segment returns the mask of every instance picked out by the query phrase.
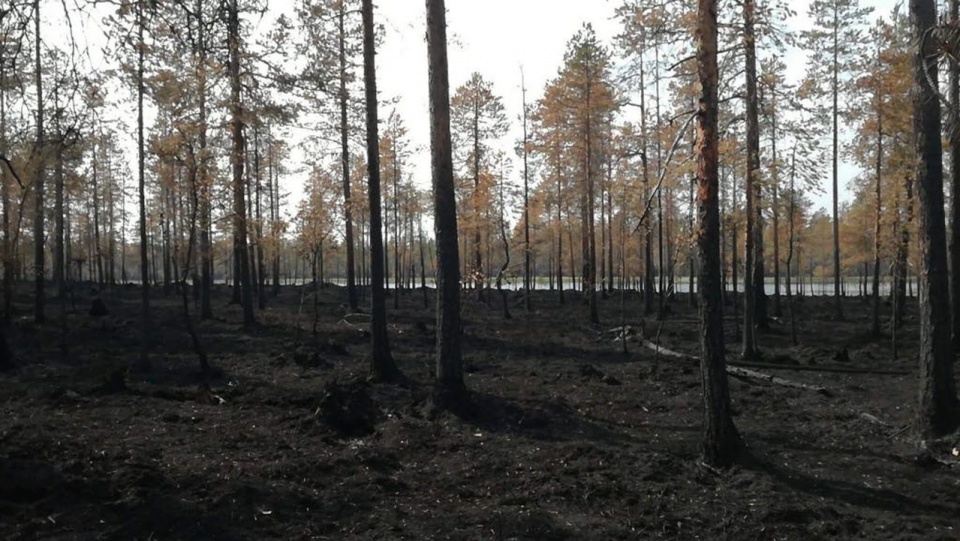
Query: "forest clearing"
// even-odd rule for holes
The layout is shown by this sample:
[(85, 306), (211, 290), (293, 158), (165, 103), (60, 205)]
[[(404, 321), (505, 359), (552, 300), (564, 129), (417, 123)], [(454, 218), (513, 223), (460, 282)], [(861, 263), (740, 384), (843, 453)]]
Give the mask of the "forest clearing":
[(100, 1), (8, 0), (0, 6), (0, 537), (12, 539), (960, 539), (960, 404), (955, 370), (960, 334), (960, 1), (811, 0), (799, 6), (763, 0), (560, 2), (524, 18), (533, 2), (427, 0), (419, 7), (369, 0), (242, 0)]
[[(865, 302), (852, 297), (844, 302), (849, 319), (839, 324), (828, 319), (829, 298), (808, 296), (797, 301), (799, 346), (792, 346), (786, 322), (759, 336), (767, 364), (813, 370), (756, 370), (827, 389), (822, 393), (731, 376), (732, 412), (753, 460), (725, 472), (705, 467), (697, 460), (702, 410), (697, 364), (657, 355), (629, 335), (626, 355), (608, 329), (621, 326), (619, 293), (600, 302), (602, 326), (581, 325), (588, 308), (574, 295), (561, 307), (555, 293), (535, 292), (532, 313), (505, 321), (497, 305), (467, 301), (464, 306), (464, 363), (472, 401), (463, 411), (449, 412), (432, 405), (433, 292), (426, 310), (419, 290), (401, 295), (401, 309), (390, 312), (390, 338), (397, 364), (410, 381), (399, 384), (367, 383), (369, 339), (359, 317), (345, 318), (344, 288), (320, 290), (318, 334), (294, 331), (297, 320), (308, 330), (313, 319), (309, 293), (301, 315), (301, 288), (284, 288), (254, 333), (242, 332), (240, 308), (219, 305), (229, 295), (224, 288), (216, 297), (221, 317), (199, 324), (198, 331), (216, 369), (211, 394), (197, 393), (198, 364), (174, 298), (157, 299), (158, 348), (147, 367), (131, 362), (129, 351), (137, 342), (137, 289), (121, 288), (104, 299), (111, 312), (103, 322), (90, 319), (84, 296), (62, 326), (35, 327), (27, 321), (12, 326), (10, 340), (23, 365), (19, 374), (1, 376), (0, 537), (7, 539), (843, 539), (956, 539), (960, 533), (960, 461), (919, 460), (911, 424), (915, 409), (917, 326), (914, 306), (907, 313), (899, 357), (893, 358), (890, 338), (871, 340)], [(662, 325), (648, 319), (647, 338), (673, 350), (697, 355), (696, 313), (678, 298)], [(637, 294), (626, 294), (627, 324), (639, 330)], [(732, 319), (727, 317), (728, 340), (734, 344)]]

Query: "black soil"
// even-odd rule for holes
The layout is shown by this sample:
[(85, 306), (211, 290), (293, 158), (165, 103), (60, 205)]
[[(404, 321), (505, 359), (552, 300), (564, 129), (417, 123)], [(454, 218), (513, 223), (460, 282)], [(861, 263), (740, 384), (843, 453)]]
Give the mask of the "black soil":
[[(829, 299), (802, 299), (797, 305), (799, 346), (791, 344), (789, 318), (776, 321), (759, 338), (765, 362), (815, 370), (757, 369), (762, 372), (827, 388), (826, 394), (731, 377), (734, 419), (748, 446), (748, 460), (729, 471), (715, 471), (698, 462), (701, 410), (699, 373), (695, 362), (662, 356), (640, 345), (640, 333), (674, 351), (697, 354), (697, 313), (682, 299), (674, 300), (666, 319), (641, 318), (636, 294), (626, 297), (627, 353), (620, 342), (621, 299), (618, 293), (600, 302), (602, 326), (587, 324), (587, 308), (572, 292), (562, 307), (549, 292), (537, 292), (529, 314), (517, 294), (511, 294), (513, 320), (503, 320), (496, 295), (489, 306), (465, 295), (464, 347), (469, 399), (452, 409), (439, 407), (431, 389), (435, 319), (419, 291), (401, 296), (401, 310), (390, 310), (390, 338), (394, 356), (408, 380), (400, 384), (368, 383), (369, 338), (365, 314), (347, 315), (344, 290), (332, 287), (320, 290), (317, 335), (313, 336), (313, 297), (287, 287), (259, 313), (259, 328), (244, 333), (239, 308), (226, 305), (227, 291), (220, 292), (214, 320), (195, 324), (214, 367), (210, 390), (199, 385), (199, 370), (177, 296), (154, 299), (152, 347), (147, 362), (139, 359), (138, 291), (124, 287), (100, 295), (108, 314), (93, 315), (94, 293), (48, 304), (49, 323), (39, 327), (24, 315), (6, 328), (19, 368), (0, 377), (0, 539), (731, 539), (960, 539), (960, 467), (952, 453), (954, 439), (933, 442), (921, 453), (912, 427), (917, 393), (915, 300), (894, 357), (889, 329), (879, 341), (869, 337), (868, 303), (845, 299), (846, 321), (832, 321)], [(727, 320), (729, 360), (739, 360), (731, 306)], [(28, 296), (16, 308), (29, 315)]]

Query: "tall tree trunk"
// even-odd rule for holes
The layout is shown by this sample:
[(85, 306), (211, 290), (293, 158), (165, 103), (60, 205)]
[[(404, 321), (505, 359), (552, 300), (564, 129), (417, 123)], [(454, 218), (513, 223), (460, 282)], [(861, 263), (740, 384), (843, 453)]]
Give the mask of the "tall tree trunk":
[(832, 90), (832, 98), (833, 102), (832, 115), (832, 204), (834, 287), (834, 317), (839, 320), (843, 319), (841, 300), (841, 271), (840, 260), (839, 219), (838, 208), (839, 204), (838, 185), (839, 153), (838, 103), (839, 85), (839, 35), (838, 6), (834, 2), (833, 7), (834, 18), (833, 23), (833, 35)]
[(424, 309), (429, 307), (428, 295), (426, 281), (425, 251), (422, 224), (422, 217), (418, 211), (417, 227), (418, 233), (419, 249), (421, 288), (423, 296)]
[(199, 131), (198, 135), (199, 159), (198, 167), (199, 213), (199, 261), (201, 285), (200, 290), (200, 319), (205, 320), (213, 318), (211, 297), (213, 284), (213, 257), (210, 233), (212, 217), (211, 184), (207, 167), (207, 72), (206, 68), (207, 52), (205, 33), (205, 22), (203, 16), (203, 0), (195, 0), (196, 21), (198, 30), (197, 37), (197, 92), (199, 115), (198, 123)]
[[(281, 264), (282, 242), (277, 226), (279, 218), (279, 172), (274, 163), (273, 139), (271, 137), (271, 144), (269, 150), (269, 169), (271, 197), (271, 230), (272, 246), (273, 250), (272, 255), (272, 292), (274, 297), (278, 297), (280, 290), (280, 274)], [(354, 294), (356, 294), (356, 287), (354, 287)]]
[(523, 158), (523, 211), (524, 233), (524, 288), (525, 292), (524, 305), (526, 312), (531, 312), (531, 301), (533, 285), (533, 277), (531, 273), (531, 256), (529, 210), (529, 159), (528, 114), (526, 96), (525, 76), (521, 68), (521, 86), (522, 96)]
[(504, 259), (497, 274), (496, 281), (496, 288), (501, 299), (502, 311), (504, 319), (513, 319), (509, 308), (508, 295), (507, 291), (503, 289), (503, 281), (510, 263), (510, 247), (505, 218), (504, 214), (505, 202), (503, 185), (505, 180), (501, 174), (499, 185), (499, 229), (502, 245), (504, 252)]
[(92, 194), (94, 230), (94, 249), (97, 268), (97, 279), (99, 288), (104, 286), (104, 270), (101, 246), (100, 227), (100, 221), (99, 217), (100, 211), (99, 205), (100, 193), (98, 174), (97, 141), (94, 139), (93, 158), (91, 163), (92, 169)]
[(482, 266), (481, 241), (480, 195), (479, 191), (481, 151), (479, 129), (479, 109), (478, 96), (474, 95), (473, 128), (473, 181), (474, 185), (473, 198), (473, 222), (472, 226), (474, 230), (474, 266), (473, 273), (475, 278), (476, 298), (478, 302), (483, 300), (483, 287), (486, 276)]
[[(665, 288), (665, 256), (664, 213), (663, 188), (657, 186), (657, 213), (658, 229), (657, 233), (658, 255), (658, 288), (659, 295), (658, 318), (665, 318), (665, 312), (667, 296)], [(660, 34), (655, 32), (654, 57), (655, 120), (657, 133), (662, 127), (661, 111), (660, 80)], [(663, 170), (662, 143), (660, 137), (656, 137), (657, 179), (663, 178)]]
[(137, 75), (138, 143), (138, 195), (140, 256), (141, 300), (141, 345), (140, 360), (146, 362), (151, 343), (150, 288), (145, 183), (145, 161), (144, 118), (144, 96), (145, 92), (144, 69), (144, 56), (145, 52), (144, 31), (145, 25), (143, 0), (138, 0), (137, 5), (138, 46)]
[[(951, 216), (950, 225), (951, 229), (949, 251), (951, 270), (952, 335), (955, 349), (960, 351), (960, 114), (960, 66), (954, 58), (949, 63), (949, 100), (954, 108), (948, 112), (949, 124), (950, 159), (950, 179), (951, 193), (950, 212)], [(951, 23), (955, 25), (960, 24), (960, 0), (949, 0), (949, 18)]]
[(385, 252), (383, 238), (379, 149), (378, 116), (375, 57), (375, 32), (373, 6), (372, 0), (363, 0), (362, 4), (365, 98), (367, 117), (368, 194), (369, 198), (370, 219), (371, 280), (372, 312), (371, 333), (372, 341), (371, 372), (374, 377), (383, 380), (395, 380), (399, 375), (399, 371), (392, 357), (388, 338), (385, 299)]
[(240, 285), (244, 327), (248, 329), (253, 327), (256, 322), (253, 303), (253, 294), (250, 259), (247, 237), (247, 212), (246, 208), (244, 167), (245, 163), (245, 147), (243, 133), (243, 118), (241, 98), (240, 63), (240, 48), (241, 44), (238, 0), (230, 0), (228, 11), (228, 33), (230, 93), (231, 134), (232, 144), (231, 162), (232, 166), (234, 248), (239, 272), (238, 280)]
[(161, 186), (160, 193), (160, 216), (162, 267), (163, 273), (163, 293), (165, 296), (169, 295), (172, 284), (171, 267), (170, 240), (171, 208), (171, 189), (167, 186)]
[(348, 106), (349, 96), (347, 88), (346, 27), (345, 29), (346, 2), (340, 2), (338, 14), (338, 38), (339, 81), (340, 133), (342, 180), (344, 200), (344, 217), (346, 260), (346, 269), (348, 304), (351, 312), (356, 312), (359, 307), (359, 301), (356, 282), (356, 266), (355, 259), (351, 192), (350, 179), (349, 125), (348, 116)]
[(771, 134), (772, 174), (772, 181), (771, 190), (772, 194), (773, 242), (774, 306), (774, 316), (780, 319), (783, 315), (781, 301), (781, 294), (780, 285), (781, 277), (780, 260), (781, 256), (780, 249), (780, 218), (779, 195), (780, 186), (779, 167), (777, 148), (777, 118), (778, 108), (776, 90), (775, 85), (772, 90)]
[[(881, 96), (877, 88), (876, 102), (877, 108), (877, 118), (875, 178), (875, 209), (873, 273), (872, 294), (873, 300), (871, 334), (877, 339), (881, 333), (880, 319), (881, 303), (879, 287), (880, 283), (881, 235), (882, 196), (883, 132), (883, 110)], [(878, 61), (879, 59), (879, 45), (878, 47)]]
[(255, 213), (255, 228), (257, 291), (258, 309), (261, 310), (265, 309), (266, 301), (266, 286), (264, 255), (263, 226), (263, 217), (261, 205), (262, 201), (262, 191), (263, 185), (261, 171), (261, 158), (259, 128), (256, 128), (254, 134), (255, 141), (254, 146)]
[(556, 152), (557, 202), (557, 275), (558, 297), (561, 305), (565, 303), (563, 276), (563, 227), (561, 197), (562, 199), (562, 170), (561, 157), (559, 145), (557, 145)]
[(432, 181), (434, 194), (434, 211), (437, 246), (437, 280), (438, 306), (436, 375), (437, 383), (441, 389), (449, 393), (460, 394), (464, 389), (461, 341), (459, 255), (455, 191), (454, 186), (450, 126), (449, 77), (448, 73), (445, 0), (426, 0), (427, 37), (428, 51)]
[(744, 310), (744, 325), (742, 357), (749, 360), (758, 357), (755, 328), (759, 325), (757, 268), (760, 268), (760, 288), (762, 288), (762, 253), (757, 244), (761, 238), (756, 231), (761, 228), (758, 222), (759, 214), (759, 172), (760, 168), (758, 106), (755, 37), (755, 0), (745, 0), (743, 4), (746, 91), (747, 155), (746, 187), (746, 214), (744, 291), (745, 295)]
[(791, 161), (791, 166), (789, 190), (788, 229), (788, 253), (786, 261), (786, 286), (788, 309), (790, 314), (791, 326), (791, 337), (793, 345), (798, 345), (796, 326), (796, 321), (793, 300), (793, 288), (791, 283), (792, 275), (792, 264), (794, 255), (795, 239), (795, 206), (796, 201), (795, 184), (796, 160), (796, 146), (794, 146)]
[(717, 106), (718, 102), (717, 34), (717, 0), (699, 0), (699, 13), (696, 33), (698, 45), (697, 62), (702, 91), (697, 116), (697, 132), (698, 224), (697, 239), (700, 262), (699, 310), (700, 316), (701, 374), (704, 404), (704, 415), (702, 448), (703, 460), (713, 466), (728, 467), (737, 459), (741, 445), (739, 436), (732, 419), (726, 371), (722, 313), (722, 294), (720, 287), (719, 231)]
[[(0, 203), (2, 203), (2, 250), (3, 276), (2, 288), (3, 292), (3, 322), (9, 322), (11, 318), (13, 289), (14, 267), (13, 247), (10, 215), (11, 211), (10, 172), (0, 164)], [(0, 90), (0, 155), (8, 155), (6, 93)], [(0, 85), (7, 85), (6, 67), (7, 61), (4, 50), (0, 48)], [(0, 353), (4, 353), (1, 348)]]
[[(647, 216), (642, 217), (644, 232), (643, 238), (644, 250), (643, 258), (644, 262), (643, 291), (643, 297), (644, 301), (643, 312), (646, 316), (654, 312), (654, 279), (653, 256), (653, 229), (650, 225), (650, 217), (648, 212)], [(643, 201), (649, 201), (651, 193), (650, 176), (649, 171), (647, 119), (644, 63), (640, 61), (640, 95), (641, 153), (642, 178), (643, 186)], [(641, 40), (645, 39), (641, 35)]]
[[(905, 309), (908, 275), (907, 271), (910, 239), (910, 227), (914, 219), (914, 211), (913, 180), (911, 175), (905, 175), (904, 180), (904, 190), (906, 202), (905, 219), (899, 226), (899, 236), (896, 256), (895, 269), (893, 328), (898, 330), (903, 324), (905, 313)], [(897, 205), (899, 213), (900, 203), (898, 199)]]
[(55, 139), (54, 196), (54, 242), (52, 275), (54, 288), (59, 299), (63, 299), (66, 293), (64, 252), (65, 248), (64, 227), (64, 137), (62, 129), (62, 110), (59, 100), (59, 84), (55, 81), (53, 92), (53, 115)]
[(918, 424), (922, 438), (944, 436), (960, 426), (960, 402), (957, 398), (953, 367), (954, 355), (952, 342), (944, 208), (940, 113), (940, 104), (936, 95), (938, 75), (937, 62), (929, 60), (936, 57), (935, 43), (925, 37), (936, 23), (937, 12), (934, 0), (910, 0), (910, 13), (916, 42), (921, 44), (914, 58), (914, 127), (918, 160), (916, 177), (919, 206), (920, 267), (919, 271), (920, 339), (920, 383)]
[(36, 159), (36, 173), (34, 194), (35, 200), (34, 233), (34, 266), (35, 284), (34, 317), (36, 324), (43, 324), (45, 320), (45, 307), (44, 220), (45, 210), (44, 206), (45, 160), (44, 108), (42, 87), (41, 42), (40, 24), (41, 14), (39, 0), (34, 0), (35, 21), (35, 83), (37, 94), (37, 111), (36, 140), (34, 148)]
[(400, 292), (402, 288), (401, 273), (402, 264), (400, 253), (400, 239), (401, 223), (399, 215), (399, 207), (400, 203), (399, 194), (399, 185), (401, 173), (399, 161), (400, 159), (396, 129), (392, 139), (393, 155), (393, 180), (392, 184), (393, 192), (393, 234), (394, 256), (394, 281), (393, 304), (394, 309), (399, 309), (399, 302)]
[(593, 78), (588, 74), (586, 100), (587, 115), (586, 134), (586, 158), (585, 162), (586, 172), (586, 220), (583, 233), (586, 239), (584, 258), (583, 288), (588, 295), (589, 309), (589, 319), (591, 323), (599, 323), (596, 286), (597, 270), (596, 236), (595, 231), (595, 186), (593, 149), (592, 90)]

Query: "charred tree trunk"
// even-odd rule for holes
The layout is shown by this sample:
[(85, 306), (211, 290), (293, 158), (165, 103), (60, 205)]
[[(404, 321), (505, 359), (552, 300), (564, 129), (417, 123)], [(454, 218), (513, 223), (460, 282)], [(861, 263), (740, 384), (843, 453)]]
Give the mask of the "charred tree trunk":
[(704, 402), (704, 414), (702, 453), (705, 463), (719, 467), (728, 467), (736, 461), (741, 447), (740, 438), (732, 419), (726, 370), (723, 328), (719, 249), (718, 152), (717, 118), (718, 114), (717, 23), (717, 0), (699, 0), (699, 14), (696, 33), (698, 42), (697, 63), (702, 90), (697, 113), (697, 134), (698, 222), (697, 239), (700, 262), (699, 312), (700, 317), (701, 373)]
[(934, 0), (910, 0), (910, 13), (916, 42), (921, 44), (914, 59), (914, 128), (918, 160), (916, 177), (919, 206), (920, 267), (919, 272), (920, 338), (920, 384), (918, 422), (921, 437), (939, 437), (954, 431), (960, 423), (960, 403), (957, 398), (953, 367), (954, 357), (950, 308), (944, 208), (940, 113), (940, 104), (936, 95), (938, 76), (935, 45), (926, 35), (936, 24), (937, 12)]
[[(950, 147), (950, 177), (951, 195), (950, 212), (951, 216), (950, 225), (951, 229), (949, 251), (951, 270), (952, 335), (955, 349), (960, 351), (960, 116), (958, 116), (958, 107), (960, 107), (960, 66), (954, 58), (949, 63), (949, 102), (953, 105), (953, 109), (947, 113), (950, 123), (948, 131)], [(960, 0), (949, 0), (949, 20), (954, 25), (960, 24)]]
[(445, 4), (444, 0), (426, 0), (426, 6), (431, 134), (432, 181), (434, 196), (435, 231), (437, 242), (437, 343), (436, 376), (438, 386), (445, 392), (459, 397), (465, 390), (461, 345), (459, 253), (457, 219), (452, 160)]
[(875, 204), (874, 243), (872, 296), (872, 316), (871, 333), (875, 338), (879, 338), (881, 334), (880, 316), (881, 308), (880, 290), (881, 240), (882, 193), (883, 125), (883, 110), (881, 97), (878, 89), (876, 98), (877, 104), (877, 129), (875, 175)]
[(254, 133), (255, 140), (254, 149), (254, 160), (255, 202), (255, 229), (256, 261), (257, 291), (258, 309), (261, 310), (265, 309), (266, 303), (266, 287), (263, 234), (262, 193), (261, 156), (260, 145), (259, 128)]
[(197, 67), (199, 122), (198, 145), (199, 149), (198, 172), (199, 176), (198, 180), (199, 202), (199, 256), (198, 261), (200, 269), (200, 318), (204, 320), (213, 318), (211, 298), (213, 283), (213, 257), (210, 230), (212, 218), (212, 205), (207, 165), (207, 155), (206, 62), (207, 54), (205, 36), (205, 25), (202, 14), (203, 0), (196, 0), (195, 6), (198, 32), (197, 47)]
[(145, 182), (145, 157), (144, 122), (144, 96), (145, 92), (144, 69), (144, 29), (145, 25), (142, 0), (137, 2), (138, 49), (137, 76), (138, 140), (138, 190), (140, 257), (141, 297), (141, 350), (140, 355), (141, 361), (146, 361), (150, 347), (151, 326), (150, 321), (150, 286), (148, 248)]
[(350, 181), (350, 164), (349, 137), (347, 75), (346, 38), (345, 18), (346, 14), (346, 3), (340, 1), (338, 15), (338, 40), (339, 79), (340, 135), (342, 179), (344, 202), (344, 217), (346, 260), (346, 269), (348, 304), (351, 312), (356, 312), (359, 307), (359, 297), (357, 291), (355, 268), (356, 269), (354, 243), (351, 190)]
[(253, 302), (253, 292), (247, 232), (247, 218), (244, 171), (245, 153), (241, 96), (240, 65), (240, 33), (238, 0), (230, 0), (228, 11), (228, 38), (229, 58), (228, 69), (230, 81), (231, 136), (232, 142), (231, 162), (232, 166), (234, 250), (239, 273), (238, 280), (240, 286), (244, 328), (250, 329), (256, 324)]
[(368, 190), (370, 214), (371, 286), (372, 308), (371, 336), (372, 340), (371, 371), (373, 377), (382, 380), (395, 380), (400, 374), (391, 354), (387, 330), (385, 295), (385, 252), (383, 238), (379, 152), (378, 109), (376, 83), (374, 17), (372, 0), (363, 0), (362, 4), (365, 99), (367, 115), (367, 132), (366, 136), (368, 164)]
[(841, 300), (841, 276), (839, 226), (839, 217), (838, 208), (839, 204), (838, 185), (839, 155), (839, 129), (838, 124), (839, 114), (838, 105), (839, 83), (839, 34), (838, 9), (834, 3), (833, 11), (834, 15), (833, 26), (832, 98), (833, 102), (832, 113), (832, 210), (833, 252), (834, 282), (834, 315), (837, 320), (842, 320), (843, 316)]
[(36, 139), (34, 150), (36, 158), (36, 173), (34, 194), (35, 202), (34, 231), (34, 270), (35, 282), (34, 319), (37, 324), (43, 324), (45, 320), (44, 220), (45, 155), (44, 112), (42, 82), (40, 18), (41, 20), (40, 1), (34, 0), (35, 21), (35, 83), (37, 95), (37, 106)]
[(754, 360), (758, 355), (756, 336), (756, 329), (760, 326), (763, 282), (762, 237), (760, 219), (760, 192), (759, 119), (756, 62), (755, 28), (755, 0), (745, 0), (743, 6), (745, 59), (747, 144), (746, 196), (746, 239), (744, 283), (745, 300), (744, 307), (744, 327), (742, 357), (747, 360)]
[(521, 69), (521, 83), (523, 112), (522, 113), (523, 135), (523, 209), (524, 235), (524, 289), (526, 294), (524, 298), (524, 305), (526, 312), (531, 312), (531, 301), (533, 285), (533, 277), (531, 273), (531, 256), (529, 210), (529, 169), (528, 165), (529, 151), (528, 118), (525, 78)]
[[(13, 247), (10, 216), (11, 210), (10, 176), (13, 174), (0, 164), (0, 203), (2, 203), (2, 248), (3, 280), (2, 284), (3, 294), (3, 322), (9, 322), (12, 314), (12, 306), (14, 271)], [(5, 92), (0, 91), (0, 155), (6, 156), (8, 152), (6, 96)], [(6, 67), (6, 57), (0, 52), (0, 84), (5, 85), (7, 80)], [(0, 353), (5, 353), (1, 348)], [(4, 338), (1, 333), (0, 338)]]

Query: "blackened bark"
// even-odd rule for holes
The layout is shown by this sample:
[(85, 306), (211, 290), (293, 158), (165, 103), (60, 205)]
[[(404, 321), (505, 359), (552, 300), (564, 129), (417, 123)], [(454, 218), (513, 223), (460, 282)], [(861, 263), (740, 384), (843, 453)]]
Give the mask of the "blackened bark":
[(960, 403), (957, 398), (953, 367), (954, 355), (951, 331), (943, 187), (940, 106), (936, 93), (938, 74), (936, 62), (929, 60), (936, 57), (935, 43), (929, 39), (928, 32), (936, 23), (937, 12), (934, 0), (910, 0), (910, 13), (915, 39), (920, 45), (914, 59), (914, 127), (917, 157), (916, 183), (918, 199), (918, 222), (920, 263), (919, 276), (920, 333), (920, 374), (918, 424), (921, 437), (938, 437), (952, 432), (960, 423)]
[(460, 315), (460, 284), (458, 234), (452, 160), (445, 6), (444, 0), (426, 0), (427, 36), (429, 72), (429, 94), (431, 129), (431, 157), (434, 204), (435, 230), (437, 242), (437, 350), (436, 377), (438, 386), (444, 391), (458, 393), (464, 390), (462, 355), (460, 337), (461, 326)]
[(230, 0), (228, 12), (228, 33), (230, 93), (232, 151), (231, 155), (232, 169), (234, 246), (239, 273), (238, 280), (240, 286), (244, 328), (250, 329), (256, 322), (253, 303), (253, 292), (247, 232), (247, 217), (245, 191), (246, 185), (244, 177), (245, 148), (243, 134), (240, 70), (240, 36), (238, 0)]
[(346, 37), (345, 19), (346, 15), (346, 2), (340, 2), (338, 16), (338, 31), (339, 83), (340, 131), (342, 180), (344, 200), (344, 207), (346, 262), (346, 269), (348, 304), (351, 312), (356, 312), (359, 307), (359, 297), (357, 291), (355, 269), (355, 255), (350, 178), (350, 166), (349, 135), (347, 78)]
[(880, 287), (881, 245), (882, 190), (883, 128), (883, 110), (881, 97), (877, 88), (876, 102), (877, 110), (876, 156), (875, 169), (875, 207), (873, 277), (872, 286), (872, 315), (871, 334), (876, 338), (880, 337), (881, 333), (880, 319), (881, 303), (879, 288)]
[(36, 174), (34, 194), (35, 202), (34, 231), (34, 268), (35, 284), (34, 319), (37, 324), (41, 324), (45, 322), (44, 216), (45, 215), (44, 200), (45, 170), (44, 115), (41, 62), (40, 1), (34, 0), (35, 20), (35, 83), (37, 94), (37, 111), (36, 138), (34, 150), (36, 157)]
[[(744, 323), (742, 358), (749, 360), (756, 358), (758, 354), (755, 333), (758, 322), (758, 315), (757, 267), (762, 268), (762, 260), (757, 260), (762, 253), (758, 248), (759, 235), (756, 233), (760, 226), (758, 219), (759, 194), (760, 190), (758, 177), (760, 169), (758, 107), (755, 38), (754, 32), (755, 0), (745, 0), (743, 6), (746, 83), (747, 161), (746, 184), (745, 188), (746, 196), (745, 268), (744, 277)], [(762, 269), (759, 274), (762, 288)]]
[(697, 62), (702, 91), (697, 112), (697, 197), (698, 211), (697, 240), (700, 263), (699, 282), (700, 341), (701, 345), (701, 375), (704, 397), (704, 417), (702, 450), (704, 462), (713, 466), (728, 467), (736, 461), (741, 447), (740, 438), (731, 418), (729, 392), (726, 372), (722, 312), (719, 247), (720, 246), (717, 112), (718, 100), (717, 36), (717, 0), (699, 0), (699, 14), (696, 34), (698, 43)]
[(199, 246), (200, 286), (200, 319), (209, 319), (213, 317), (211, 298), (213, 279), (213, 260), (210, 233), (212, 210), (210, 183), (207, 172), (207, 120), (206, 97), (206, 57), (205, 24), (203, 18), (203, 0), (196, 0), (195, 8), (197, 20), (198, 35), (197, 44), (197, 64), (199, 124), (198, 144), (199, 148), (198, 179), (199, 186), (194, 188), (199, 190)]
[(362, 5), (365, 96), (367, 119), (367, 132), (366, 137), (368, 162), (368, 190), (370, 214), (371, 284), (372, 309), (371, 336), (372, 340), (371, 373), (373, 377), (382, 380), (395, 380), (400, 374), (391, 354), (387, 330), (384, 280), (385, 270), (380, 177), (377, 91), (376, 84), (374, 20), (372, 0), (363, 0)]
[[(951, 230), (949, 252), (951, 267), (951, 280), (952, 332), (953, 341), (955, 349), (960, 349), (960, 118), (957, 114), (957, 108), (960, 104), (960, 64), (951, 59), (949, 71), (949, 100), (953, 105), (953, 109), (949, 113), (950, 170), (950, 178), (951, 194), (950, 211), (951, 217), (950, 224)], [(960, 0), (949, 0), (949, 14), (950, 22), (955, 25), (960, 24)]]
[(140, 257), (141, 297), (141, 346), (140, 357), (141, 361), (146, 361), (150, 345), (151, 328), (150, 319), (150, 286), (147, 231), (145, 200), (145, 155), (144, 126), (144, 96), (145, 92), (144, 69), (144, 56), (145, 52), (144, 31), (145, 26), (143, 0), (137, 2), (138, 50), (137, 75), (138, 133), (138, 190)]

